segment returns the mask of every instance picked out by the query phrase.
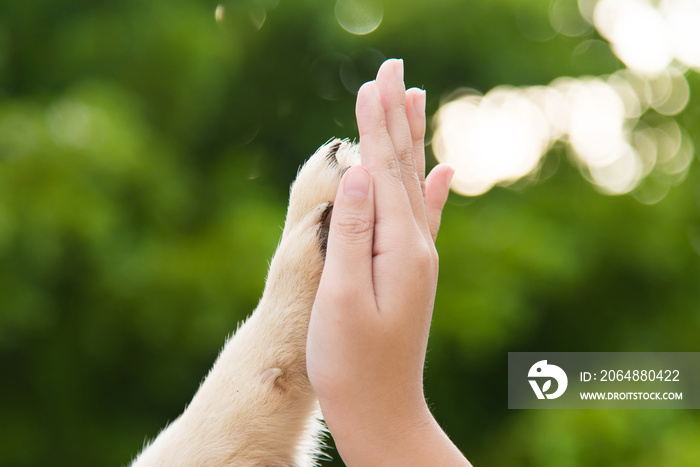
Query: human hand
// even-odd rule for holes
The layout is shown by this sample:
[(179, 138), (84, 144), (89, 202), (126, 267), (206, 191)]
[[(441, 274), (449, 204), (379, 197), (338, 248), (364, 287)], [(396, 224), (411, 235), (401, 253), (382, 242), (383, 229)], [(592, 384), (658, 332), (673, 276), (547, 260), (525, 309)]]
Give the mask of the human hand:
[[(389, 59), (381, 66), (375, 81), (365, 83), (358, 92), (356, 113), (360, 137), (362, 165), (350, 168), (341, 181), (334, 206), (323, 273), (311, 317), (307, 342), (307, 372), (312, 385), (317, 394), (327, 424), (346, 463), (355, 462), (364, 466), (369, 458), (381, 465), (380, 457), (393, 462), (407, 454), (396, 437), (405, 440), (419, 434), (424, 443), (426, 436), (439, 444), (446, 439), (430, 414), (423, 395), (423, 368), (438, 274), (438, 258), (434, 243), (453, 171), (449, 166), (439, 165), (424, 179), (425, 92), (418, 89), (405, 90), (403, 79), (403, 61)], [(445, 451), (464, 459), (447, 439), (450, 447)]]

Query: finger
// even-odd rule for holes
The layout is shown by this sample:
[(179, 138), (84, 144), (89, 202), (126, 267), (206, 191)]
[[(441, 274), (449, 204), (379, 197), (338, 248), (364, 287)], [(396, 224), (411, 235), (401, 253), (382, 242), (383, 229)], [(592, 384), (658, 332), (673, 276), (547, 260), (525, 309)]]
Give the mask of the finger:
[(450, 184), (454, 173), (454, 168), (445, 164), (440, 164), (431, 171), (426, 180), (426, 202), (428, 222), (433, 241), (435, 241), (437, 236), (441, 220), (441, 214), (448, 196)]
[(353, 286), (365, 287), (369, 286), (372, 291), (372, 261), (374, 230), (374, 201), (371, 177), (367, 170), (361, 166), (355, 166), (348, 169), (341, 180), (336, 197), (330, 225), (323, 276), (326, 280), (329, 276), (333, 283), (349, 289)]
[(360, 139), (360, 146), (362, 165), (366, 167), (372, 176), (376, 211), (376, 221), (384, 225), (398, 226), (402, 229), (406, 227), (407, 219), (411, 219), (411, 208), (407, 194), (402, 182), (399, 164), (395, 156), (394, 147), (388, 132), (384, 109), (376, 82), (372, 81), (363, 85), (358, 92), (356, 107), (356, 115)]
[(380, 68), (377, 75), (377, 85), (381, 95), (381, 99), (385, 112), (387, 131), (392, 141), (400, 169), (402, 181), (408, 196), (414, 217), (419, 222), (419, 226), (426, 236), (428, 234), (425, 222), (425, 207), (423, 194), (414, 159), (412, 134), (407, 116), (406, 99), (406, 92), (403, 80), (403, 60), (387, 60)]
[(426, 103), (426, 93), (424, 89), (412, 88), (406, 91), (406, 112), (412, 139), (414, 161), (417, 175), (420, 182), (423, 195), (425, 195), (425, 145), (424, 141), (426, 129), (426, 117), (425, 113)]

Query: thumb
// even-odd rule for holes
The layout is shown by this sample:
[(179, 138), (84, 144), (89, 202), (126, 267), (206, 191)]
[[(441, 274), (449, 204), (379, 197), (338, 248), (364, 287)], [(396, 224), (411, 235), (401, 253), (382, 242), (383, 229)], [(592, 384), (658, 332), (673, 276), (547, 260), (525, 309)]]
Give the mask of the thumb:
[(366, 281), (371, 281), (374, 225), (374, 205), (371, 175), (364, 166), (353, 166), (348, 169), (340, 182), (333, 209), (330, 227), (323, 275), (325, 279), (332, 279), (336, 283), (351, 285)]

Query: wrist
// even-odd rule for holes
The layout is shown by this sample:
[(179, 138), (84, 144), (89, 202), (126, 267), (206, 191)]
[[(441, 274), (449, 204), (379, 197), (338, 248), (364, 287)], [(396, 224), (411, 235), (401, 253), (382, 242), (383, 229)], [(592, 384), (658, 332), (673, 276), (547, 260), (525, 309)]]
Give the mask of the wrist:
[(425, 404), (412, 413), (399, 416), (388, 416), (382, 419), (377, 417), (374, 424), (329, 426), (339, 454), (348, 467), (358, 466), (367, 467), (394, 465), (409, 465), (418, 467), (447, 466), (471, 467), (471, 465), (440, 427)]
[(321, 404), (325, 419), (339, 454), (347, 466), (377, 466), (407, 464), (397, 462), (406, 451), (406, 446), (421, 440), (423, 433), (429, 432), (435, 422), (426, 404), (423, 400), (420, 404), (408, 403), (400, 411), (390, 410), (376, 410), (364, 407), (356, 407), (352, 412), (343, 410), (334, 411)]
[(350, 405), (332, 404), (321, 402), (323, 413), (339, 454), (347, 467), (358, 466), (366, 467), (396, 465), (431, 466), (437, 465), (450, 466), (471, 466), (443, 431), (433, 417), (421, 392), (420, 398), (403, 397), (400, 403), (386, 404), (386, 400), (372, 407), (367, 404), (369, 398), (363, 397), (363, 404)]

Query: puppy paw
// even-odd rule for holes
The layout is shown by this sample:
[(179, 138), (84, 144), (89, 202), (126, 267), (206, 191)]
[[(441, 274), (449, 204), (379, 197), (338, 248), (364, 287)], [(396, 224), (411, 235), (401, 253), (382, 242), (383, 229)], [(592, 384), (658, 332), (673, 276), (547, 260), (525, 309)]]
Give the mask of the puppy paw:
[(316, 234), (318, 238), (321, 253), (325, 248), (332, 209), (339, 182), (343, 174), (349, 167), (360, 163), (360, 157), (359, 146), (346, 140), (333, 139), (319, 148), (316, 152), (301, 168), (291, 189), (289, 206), (284, 230), (286, 234), (304, 221), (307, 216), (324, 203), (331, 203), (316, 219), (318, 227)]
[(333, 204), (340, 180), (349, 166), (360, 164), (360, 155), (359, 146), (347, 140), (333, 139), (318, 149), (300, 169), (290, 191), (290, 199), (282, 239), (271, 265), (267, 283), (266, 292), (284, 297), (286, 301), (297, 300), (309, 309), (315, 295), (323, 267)]

